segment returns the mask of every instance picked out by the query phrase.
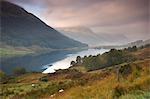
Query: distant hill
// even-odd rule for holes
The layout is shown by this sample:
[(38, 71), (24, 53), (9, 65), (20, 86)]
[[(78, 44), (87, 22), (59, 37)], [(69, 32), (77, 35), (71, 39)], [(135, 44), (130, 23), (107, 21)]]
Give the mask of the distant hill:
[(0, 14), (1, 20), (1, 36), (0, 43), (1, 47), (5, 46), (20, 47), (30, 47), (35, 46), (38, 48), (45, 48), (58, 49), (62, 49), (78, 47), (83, 47), (87, 46), (87, 45), (74, 40), (65, 36), (51, 27), (47, 25), (42, 21), (34, 15), (28, 12), (21, 7), (17, 5), (13, 4), (9, 2), (5, 1), (1, 0), (3, 1), (0, 1), (1, 5), (1, 10)]
[(120, 48), (126, 48), (136, 46), (136, 47), (140, 47), (145, 45), (150, 44), (150, 39), (146, 40), (145, 41), (143, 40), (139, 40), (125, 44), (119, 45), (108, 45), (93, 47), (96, 48), (102, 48), (107, 49)]
[(145, 41), (143, 40), (138, 40), (124, 45), (121, 46), (123, 47), (130, 47), (135, 46), (139, 47), (143, 45), (150, 44), (150, 39), (146, 40)]
[(89, 28), (87, 27), (68, 27), (66, 28), (57, 28), (58, 32), (59, 31), (65, 35), (71, 38), (75, 38), (74, 39), (84, 43), (89, 44), (89, 46), (94, 46), (109, 45), (113, 45), (124, 44), (128, 42), (129, 41), (127, 37), (125, 35), (121, 34), (117, 34), (103, 33), (96, 33)]

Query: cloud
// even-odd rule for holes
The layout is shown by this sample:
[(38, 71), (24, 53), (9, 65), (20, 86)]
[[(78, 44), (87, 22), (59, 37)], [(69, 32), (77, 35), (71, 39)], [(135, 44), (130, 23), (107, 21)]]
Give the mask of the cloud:
[(43, 14), (45, 17), (45, 19), (50, 19), (46, 21), (49, 23), (47, 24), (53, 24), (56, 26), (68, 26), (70, 25), (75, 26), (82, 25), (91, 26), (95, 26), (99, 25), (100, 26), (113, 25), (117, 25), (128, 24), (134, 22), (144, 20), (142, 21), (147, 21), (148, 19), (148, 0), (91, 0), (93, 1), (89, 0), (45, 0), (45, 4), (47, 5), (47, 10), (44, 11)]
[[(132, 34), (136, 36), (138, 35), (138, 37), (136, 38), (145, 37), (141, 35), (149, 34), (148, 28), (149, 26), (149, 13), (150, 15), (149, 4), (150, 4), (149, 0), (10, 0), (10, 1), (18, 4), (30, 10), (31, 8), (34, 9), (33, 13), (38, 13), (38, 17), (39, 17), (51, 26), (56, 27), (64, 27), (83, 26), (90, 27), (94, 29), (98, 32), (103, 31), (101, 32), (105, 32), (116, 33), (114, 32), (127, 33), (125, 34), (130, 35)], [(38, 10), (38, 12), (36, 11), (37, 7), (38, 7), (43, 10)]]
[(144, 20), (142, 21), (147, 21), (148, 19), (148, 0), (11, 0), (11, 2), (28, 5), (35, 6), (39, 5), (40, 6), (44, 6), (45, 10), (41, 12), (42, 17), (46, 19), (48, 24), (53, 24), (59, 27), (59, 25), (63, 26), (69, 26), (70, 22), (72, 26), (75, 25), (85, 25), (92, 26), (97, 25), (101, 26), (110, 25), (117, 25), (126, 24), (134, 22)]

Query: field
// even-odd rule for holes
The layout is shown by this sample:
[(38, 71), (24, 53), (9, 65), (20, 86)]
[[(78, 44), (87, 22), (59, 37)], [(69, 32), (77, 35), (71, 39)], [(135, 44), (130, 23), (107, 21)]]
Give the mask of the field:
[(138, 59), (136, 60), (128, 63), (124, 63), (107, 67), (102, 69), (91, 71), (87, 71), (85, 67), (81, 65), (71, 67), (71, 68), (64, 70), (59, 70), (56, 72), (52, 74), (30, 73), (26, 73), (26, 74), (15, 77), (11, 77), (1, 84), (0, 98), (3, 99), (63, 99), (116, 99), (149, 99), (150, 97), (150, 67), (149, 48), (143, 48), (145, 49), (140, 49), (134, 52), (130, 52), (130, 54), (132, 54)]

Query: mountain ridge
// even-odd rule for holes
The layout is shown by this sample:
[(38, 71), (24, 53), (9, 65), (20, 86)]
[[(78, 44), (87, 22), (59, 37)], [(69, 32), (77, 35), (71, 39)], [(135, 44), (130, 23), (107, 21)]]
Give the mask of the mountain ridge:
[(76, 27), (60, 28), (55, 28), (59, 31), (65, 35), (71, 38), (75, 37), (75, 40), (77, 40), (84, 43), (89, 44), (89, 46), (94, 46), (109, 45), (113, 45), (122, 43), (125, 44), (128, 42), (128, 38), (124, 35), (122, 34), (118, 34), (102, 33), (97, 33), (93, 31), (91, 31), (93, 30), (87, 27), (81, 26), (80, 27)]
[(72, 48), (77, 47), (86, 47), (87, 45), (74, 40), (65, 36), (53, 28), (44, 23), (44, 22), (37, 17), (31, 13), (28, 12), (21, 7), (15, 4), (5, 1), (0, 1), (1, 5), (1, 27), (1, 38), (0, 43), (2, 47), (6, 45), (14, 47), (26, 47), (37, 46), (45, 48), (60, 49)]

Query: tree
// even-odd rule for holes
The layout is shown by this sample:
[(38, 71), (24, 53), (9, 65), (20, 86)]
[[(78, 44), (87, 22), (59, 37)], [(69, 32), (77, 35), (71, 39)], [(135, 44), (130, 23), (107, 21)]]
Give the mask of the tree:
[(71, 61), (70, 65), (73, 66), (77, 63), (75, 61)]
[(0, 81), (2, 81), (7, 77), (5, 73), (4, 72), (0, 70)]
[(130, 47), (128, 47), (128, 51), (132, 51), (132, 48)]
[(26, 73), (26, 69), (22, 67), (18, 67), (14, 69), (14, 74), (18, 76), (19, 75), (25, 74)]
[(132, 49), (132, 51), (137, 51), (137, 47), (135, 46), (133, 46)]
[(86, 54), (84, 57), (85, 58), (87, 58)]
[(77, 56), (76, 61), (77, 64), (81, 64), (82, 62), (82, 58), (79, 56)]

